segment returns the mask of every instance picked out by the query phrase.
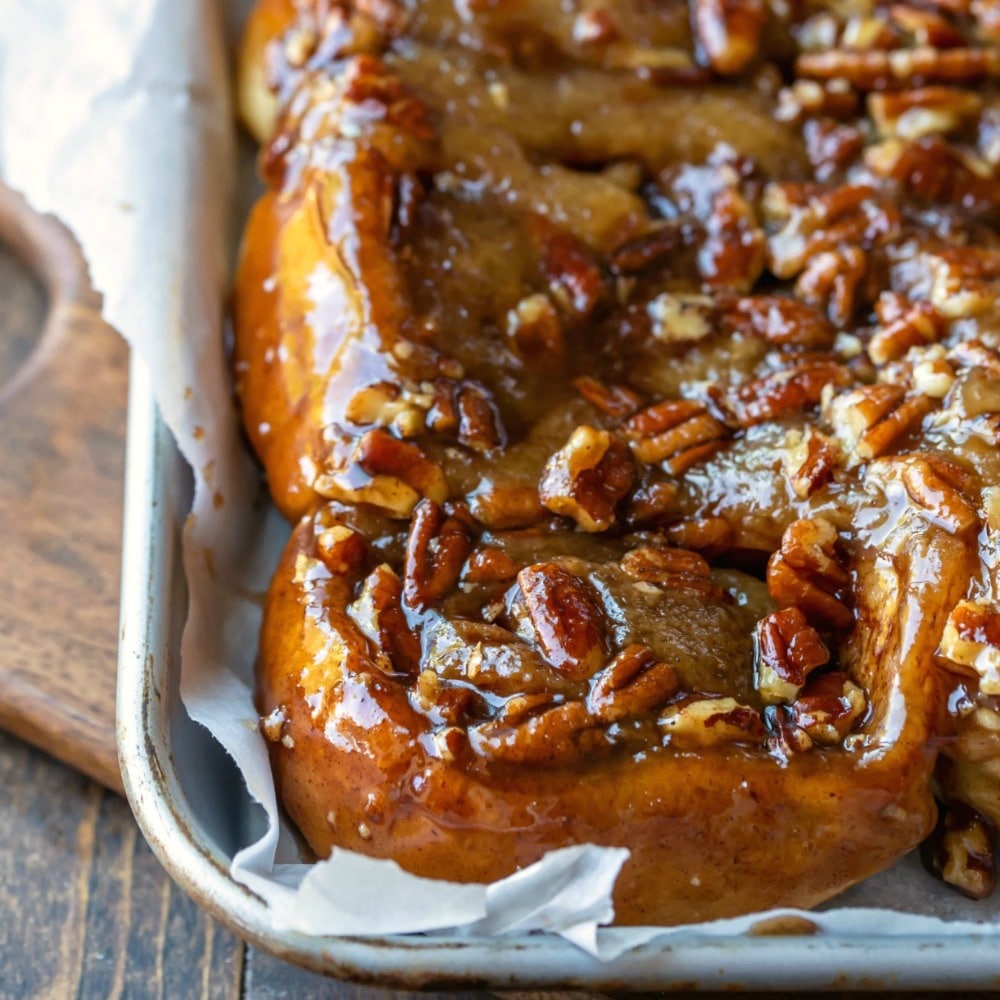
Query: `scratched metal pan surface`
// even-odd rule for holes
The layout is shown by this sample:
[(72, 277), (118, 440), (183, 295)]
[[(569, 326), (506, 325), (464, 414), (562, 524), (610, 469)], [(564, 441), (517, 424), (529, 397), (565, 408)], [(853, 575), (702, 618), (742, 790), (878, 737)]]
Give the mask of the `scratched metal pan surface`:
[(117, 736), (125, 786), (140, 826), (163, 865), (182, 888), (221, 921), (247, 940), (289, 961), (339, 978), (399, 987), (580, 988), (599, 990), (873, 988), (959, 988), (995, 986), (1000, 972), (1000, 947), (996, 938), (872, 937), (861, 940), (838, 936), (697, 938), (673, 945), (656, 941), (603, 964), (556, 937), (545, 934), (495, 939), (457, 939), (447, 936), (311, 937), (296, 933), (276, 933), (269, 927), (263, 902), (228, 876), (229, 864), (256, 813), (229, 758), (207, 733), (188, 718), (178, 697), (179, 641), (186, 608), (185, 584), (181, 570), (179, 531), (190, 501), (190, 476), (152, 401), (147, 371), (139, 360), (133, 360), (129, 416)]

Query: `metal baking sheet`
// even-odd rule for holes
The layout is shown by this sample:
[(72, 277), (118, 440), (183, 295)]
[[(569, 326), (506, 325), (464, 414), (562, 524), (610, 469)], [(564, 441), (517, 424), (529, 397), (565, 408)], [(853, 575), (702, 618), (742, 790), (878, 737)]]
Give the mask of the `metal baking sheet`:
[(264, 902), (228, 876), (229, 864), (237, 848), (253, 837), (259, 816), (229, 758), (207, 733), (187, 717), (178, 696), (180, 638), (188, 602), (180, 557), (180, 529), (190, 504), (191, 477), (156, 409), (144, 364), (133, 358), (129, 404), (125, 527), (117, 706), (117, 739), (126, 789), (142, 831), (163, 864), (179, 885), (217, 918), (247, 940), (287, 960), (339, 978), (400, 987), (583, 988), (597, 990), (891, 988), (1000, 988), (1000, 937), (991, 934), (953, 937), (872, 935), (861, 938), (834, 935), (705, 937), (695, 931), (681, 940), (653, 941), (610, 962), (600, 962), (558, 937), (545, 934), (497, 938), (462, 938), (444, 935), (323, 938), (271, 931)]

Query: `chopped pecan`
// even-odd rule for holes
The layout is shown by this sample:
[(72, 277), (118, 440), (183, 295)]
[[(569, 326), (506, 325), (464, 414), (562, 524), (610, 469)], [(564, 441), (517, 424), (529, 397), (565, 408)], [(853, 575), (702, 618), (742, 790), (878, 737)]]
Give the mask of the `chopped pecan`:
[(963, 368), (980, 368), (991, 378), (1000, 380), (1000, 353), (995, 349), (989, 347), (980, 340), (974, 339), (960, 342), (949, 350), (948, 359)]
[(969, 247), (953, 247), (924, 255), (923, 262), (929, 269), (931, 284), (929, 299), (946, 318), (953, 319), (974, 316), (994, 308), (1000, 293), (1000, 249)]
[(713, 196), (711, 212), (705, 224), (706, 238), (699, 249), (698, 258), (699, 270), (703, 279), (712, 286), (727, 288), (740, 292), (748, 292), (763, 272), (765, 264), (765, 235), (760, 226), (753, 208), (735, 188), (724, 187)]
[(795, 292), (803, 301), (815, 307), (824, 309), (831, 323), (838, 328), (848, 325), (856, 310), (858, 287), (866, 276), (868, 265), (867, 255), (856, 247), (845, 247), (817, 254), (808, 262), (796, 281)]
[(417, 707), (435, 723), (457, 726), (467, 722), (470, 717), (482, 714), (485, 710), (485, 700), (472, 688), (463, 684), (456, 684), (444, 679), (433, 669), (425, 669), (420, 672), (415, 683), (413, 699)]
[(617, 38), (619, 33), (613, 17), (606, 8), (584, 10), (574, 18), (572, 32), (573, 40), (577, 43), (583, 45), (605, 45)]
[(590, 712), (600, 722), (608, 724), (643, 714), (661, 706), (677, 693), (680, 687), (680, 679), (674, 667), (658, 660), (649, 648), (636, 644), (627, 647), (615, 657), (611, 664), (594, 677), (587, 701)]
[(916, 393), (940, 400), (947, 396), (956, 380), (955, 372), (947, 357), (947, 353), (941, 345), (933, 345), (925, 348), (915, 347), (910, 349), (900, 365), (906, 373), (885, 379), (885, 381), (909, 382)]
[(723, 310), (721, 317), (723, 330), (730, 334), (760, 337), (770, 343), (785, 346), (795, 346), (818, 349), (827, 349), (833, 346), (835, 332), (830, 323), (810, 305), (785, 296), (766, 294), (758, 294), (741, 297)]
[(716, 600), (723, 598), (723, 590), (711, 579), (711, 568), (702, 555), (689, 550), (659, 546), (644, 546), (628, 551), (621, 561), (621, 570), (634, 579), (660, 585), (672, 590), (689, 590)]
[(345, 525), (335, 524), (323, 529), (316, 537), (316, 554), (333, 574), (340, 575), (355, 574), (361, 572), (367, 557), (367, 544), (361, 535)]
[(643, 483), (634, 490), (628, 502), (625, 517), (626, 522), (633, 527), (655, 524), (674, 514), (679, 490), (673, 483), (662, 481), (651, 481)]
[(853, 86), (863, 91), (895, 89), (917, 79), (926, 83), (949, 83), (972, 84), (987, 79), (1000, 77), (1000, 52), (987, 48), (963, 48), (941, 49), (923, 45), (907, 49), (850, 51), (846, 49), (803, 53), (796, 59), (795, 72), (798, 77), (821, 79), (845, 79)]
[(456, 517), (447, 517), (439, 504), (425, 498), (416, 507), (413, 513), (406, 550), (404, 596), (409, 607), (420, 609), (437, 602), (452, 590), (457, 584), (466, 558), (471, 548), (471, 541), (464, 525)]
[(789, 366), (760, 377), (747, 380), (732, 388), (723, 398), (723, 406), (733, 414), (733, 421), (740, 427), (749, 427), (817, 405), (822, 400), (827, 386), (840, 386), (850, 382), (850, 374), (844, 366), (826, 356), (820, 356), (793, 361)]
[(588, 376), (582, 376), (573, 381), (574, 387), (588, 402), (606, 415), (615, 419), (622, 420), (634, 413), (641, 405), (641, 397), (634, 391), (623, 385), (615, 385), (607, 386), (595, 379)]
[(860, 127), (837, 122), (829, 119), (819, 119), (806, 122), (803, 128), (807, 154), (816, 174), (817, 179), (825, 181), (844, 171), (855, 162), (864, 149), (865, 135)]
[(765, 704), (794, 701), (803, 687), (810, 672), (828, 662), (830, 654), (816, 630), (810, 626), (799, 608), (791, 607), (770, 614), (758, 621), (755, 632), (755, 685)]
[(767, 569), (767, 584), (772, 597), (780, 607), (797, 607), (809, 619), (829, 628), (844, 630), (853, 626), (854, 617), (849, 605), (851, 593), (851, 577), (840, 563), (836, 550), (838, 536), (835, 528), (828, 520), (818, 518), (795, 520), (783, 533), (780, 549), (771, 556)]
[(816, 254), (846, 246), (854, 246), (867, 251), (899, 232), (902, 220), (898, 209), (869, 186), (860, 184), (844, 185), (816, 194), (804, 203), (794, 185), (772, 185), (765, 192), (764, 206), (772, 221), (780, 224), (780, 228), (769, 237), (767, 243), (768, 268), (779, 278), (794, 278)]
[(694, 28), (697, 39), (714, 71), (723, 75), (734, 75), (740, 73), (756, 56), (759, 50), (759, 41), (765, 20), (767, 9), (763, 0), (693, 0), (692, 7)]
[(469, 497), (472, 514), (480, 523), (493, 530), (504, 530), (531, 526), (543, 518), (546, 512), (539, 499), (537, 488), (533, 485), (486, 482)]
[(588, 249), (574, 234), (557, 226), (543, 216), (532, 215), (528, 224), (529, 231), (541, 254), (541, 269), (548, 283), (550, 294), (565, 312), (572, 317), (582, 320), (590, 315), (608, 291), (604, 275)]
[(419, 637), (412, 631), (401, 604), (403, 585), (397, 574), (386, 564), (380, 564), (363, 582), (360, 594), (346, 611), (374, 646), (376, 662), (384, 672), (418, 673), (420, 666), (421, 649)]
[(649, 464), (661, 463), (664, 470), (674, 475), (679, 475), (698, 462), (710, 456), (723, 446), (728, 433), (724, 425), (710, 415), (704, 406), (689, 400), (667, 400), (648, 407), (631, 417), (622, 427), (632, 444), (633, 453), (639, 461)]
[(940, 648), (941, 655), (960, 667), (969, 668), (978, 676), (980, 692), (990, 695), (1000, 695), (1000, 608), (984, 601), (963, 600), (958, 603), (949, 616), (943, 632)]
[(487, 546), (476, 549), (469, 557), (463, 573), (463, 580), (472, 583), (483, 583), (504, 582), (514, 579), (522, 566), (501, 548)]
[(424, 432), (426, 412), (433, 402), (431, 394), (413, 390), (387, 381), (382, 381), (362, 388), (352, 396), (345, 409), (345, 416), (351, 422), (359, 426), (377, 425), (383, 427), (390, 427), (402, 438), (414, 437)]
[[(319, 475), (313, 485), (321, 495), (351, 503), (366, 503), (380, 508), (392, 517), (406, 518), (422, 496), (440, 502), (446, 498), (448, 490), (446, 479), (440, 466), (430, 460), (416, 444), (400, 440), (381, 428), (368, 430), (357, 442), (348, 467), (339, 473)], [(356, 468), (368, 476), (367, 480), (357, 475)]]
[(915, 140), (931, 134), (947, 134), (957, 131), (970, 120), (977, 118), (983, 107), (983, 99), (979, 94), (966, 90), (938, 86), (888, 93), (873, 93), (868, 96), (868, 111), (882, 137)]
[(761, 743), (765, 736), (764, 724), (759, 713), (750, 706), (742, 705), (730, 697), (693, 700), (668, 707), (659, 717), (659, 725), (669, 737), (671, 744), (683, 749), (715, 746), (738, 743), (755, 745)]
[(832, 397), (824, 407), (824, 413), (844, 451), (846, 466), (850, 468), (887, 454), (919, 425), (924, 416), (934, 407), (935, 401), (925, 395), (907, 396), (904, 388), (889, 383), (861, 387)]
[(554, 513), (572, 518), (583, 531), (594, 532), (604, 531), (614, 523), (616, 506), (631, 488), (636, 473), (628, 447), (607, 431), (582, 425), (574, 431), (566, 445), (550, 457), (545, 466), (539, 484), (539, 497), (543, 505)]
[(689, 243), (692, 238), (695, 227), (687, 220), (683, 223), (678, 220), (667, 220), (651, 230), (629, 238), (614, 249), (609, 258), (609, 266), (612, 272), (617, 275), (636, 274), (668, 257)]
[(789, 430), (784, 451), (785, 471), (795, 495), (801, 499), (807, 499), (829, 482), (840, 461), (840, 450), (835, 442), (810, 425), (803, 431)]
[(868, 345), (868, 353), (874, 364), (881, 365), (904, 356), (910, 348), (935, 342), (943, 337), (947, 330), (947, 323), (936, 307), (926, 301), (912, 304), (899, 316), (877, 330)]
[(506, 330), (513, 343), (518, 354), (528, 363), (545, 370), (559, 370), (565, 362), (565, 340), (562, 321), (555, 306), (549, 297), (542, 293), (534, 293), (522, 299), (508, 312), (506, 320)]
[(972, 899), (983, 899), (993, 892), (996, 882), (995, 859), (996, 837), (992, 826), (982, 814), (964, 802), (952, 801), (947, 806), (937, 829), (928, 844), (927, 855), (932, 870), (945, 882)]
[(712, 333), (713, 300), (706, 295), (663, 292), (652, 299), (646, 308), (651, 321), (651, 332), (656, 339), (668, 343), (685, 343), (697, 341)]
[(790, 714), (794, 724), (808, 735), (813, 743), (823, 746), (835, 746), (841, 744), (854, 726), (867, 712), (867, 701), (863, 690), (839, 672), (831, 672), (812, 678), (792, 705)]
[(836, 79), (823, 83), (811, 80), (797, 80), (779, 92), (775, 116), (780, 120), (792, 123), (798, 123), (807, 118), (822, 116), (838, 120), (846, 120), (856, 117), (860, 109), (860, 99), (858, 93), (849, 86), (846, 81)]
[(571, 679), (587, 679), (594, 673), (607, 654), (604, 614), (599, 598), (590, 584), (565, 567), (554, 563), (544, 563), (527, 567), (519, 572), (517, 579), (526, 611), (542, 655), (550, 665)]
[(550, 765), (566, 764), (594, 752), (605, 740), (596, 721), (581, 702), (571, 701), (552, 706), (548, 696), (536, 696), (540, 701), (522, 697), (508, 700), (508, 707), (517, 702), (529, 702), (515, 705), (495, 720), (469, 730), (470, 737), (476, 750), (485, 757), (511, 764)]
[(731, 544), (733, 537), (733, 530), (728, 521), (721, 517), (704, 517), (687, 519), (675, 522), (666, 528), (666, 534), (671, 543), (681, 548), (693, 549), (712, 554), (723, 551)]

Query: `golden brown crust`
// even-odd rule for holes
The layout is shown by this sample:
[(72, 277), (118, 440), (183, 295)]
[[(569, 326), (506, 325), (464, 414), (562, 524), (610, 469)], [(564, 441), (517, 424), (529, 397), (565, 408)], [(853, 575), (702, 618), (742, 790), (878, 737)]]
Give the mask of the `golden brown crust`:
[[(298, 523), (268, 597), (260, 652), (260, 706), (285, 807), (319, 855), (339, 843), (435, 877), (491, 881), (566, 843), (617, 844), (632, 851), (615, 894), (617, 921), (677, 923), (775, 905), (813, 905), (896, 860), (933, 827), (932, 773), (942, 740), (955, 764), (941, 780), (982, 811), (994, 754), (982, 720), (994, 694), (998, 454), (999, 115), (992, 88), (993, 28), (977, 14), (901, 6), (842, 19), (804, 3), (791, 23), (758, 5), (620, 3), (570, 14), (554, 0), (548, 18), (512, 0), (459, 16), (447, 0), (317, 4), (261, 2), (244, 48), (245, 84), (259, 88), (265, 64), (282, 109), (261, 161), (269, 189), (249, 221), (235, 295), (237, 381), (248, 431), (281, 511)], [(779, 93), (779, 67), (800, 76)], [(255, 97), (246, 116), (265, 128)]]

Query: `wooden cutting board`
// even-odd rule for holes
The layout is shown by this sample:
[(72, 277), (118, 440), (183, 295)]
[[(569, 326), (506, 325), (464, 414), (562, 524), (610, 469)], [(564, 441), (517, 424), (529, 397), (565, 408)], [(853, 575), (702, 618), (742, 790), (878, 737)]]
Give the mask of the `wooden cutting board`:
[(0, 725), (119, 792), (122, 788), (115, 747), (114, 706), (128, 347), (100, 318), (100, 304), (74, 240), (56, 220), (33, 214), (19, 197), (0, 184), (0, 589)]

